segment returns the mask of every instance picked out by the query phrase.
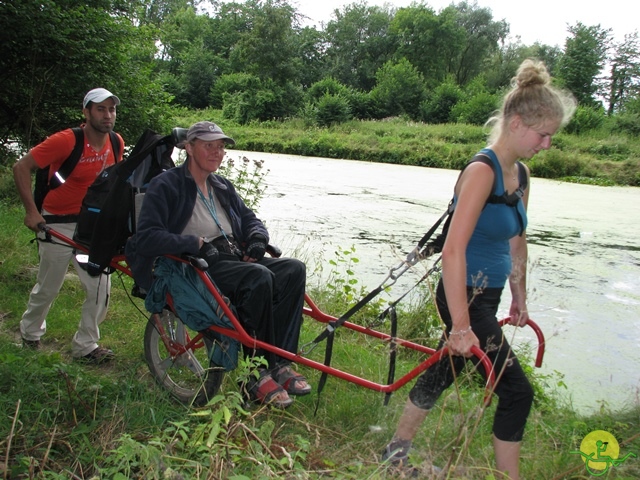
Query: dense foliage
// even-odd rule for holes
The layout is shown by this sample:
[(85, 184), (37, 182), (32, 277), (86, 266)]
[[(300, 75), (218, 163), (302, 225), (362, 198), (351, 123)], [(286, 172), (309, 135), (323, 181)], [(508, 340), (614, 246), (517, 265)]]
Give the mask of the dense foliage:
[(24, 150), (58, 129), (80, 123), (80, 102), (86, 90), (102, 85), (122, 98), (117, 127), (130, 145), (146, 127), (166, 131), (177, 109), (217, 108), (225, 119), (242, 125), (301, 117), (309, 126), (331, 126), (354, 119), (383, 119), (395, 116), (426, 123), (483, 123), (494, 109), (522, 60), (530, 56), (544, 60), (559, 83), (573, 92), (583, 108), (571, 131), (579, 134), (599, 127), (605, 117), (614, 118), (618, 132), (635, 135), (640, 128), (640, 49), (637, 32), (628, 33), (620, 43), (613, 42), (612, 32), (598, 25), (569, 25), (565, 46), (523, 45), (505, 20), (494, 20), (491, 10), (467, 1), (456, 2), (437, 12), (425, 2), (404, 7), (372, 6), (361, 0), (335, 10), (327, 24), (309, 26), (290, 0), (247, 0), (243, 2), (204, 0), (100, 0), (88, 3), (75, 0), (0, 0), (0, 40), (3, 46), (0, 71), (0, 164), (10, 164), (16, 156), (12, 149)]
[(135, 4), (109, 0), (102, 0), (90, 3), (73, 0), (16, 0), (9, 2), (0, 2), (0, 42), (3, 46), (0, 58), (0, 144), (5, 145), (10, 140), (18, 141), (24, 147), (31, 146), (53, 132), (62, 128), (77, 125), (82, 119), (81, 102), (87, 90), (100, 86), (106, 87), (116, 92), (124, 100), (120, 113), (127, 120), (119, 123), (119, 129), (129, 138), (136, 136), (147, 126), (159, 126), (163, 118), (162, 106), (169, 96), (154, 79), (152, 62), (155, 52), (155, 32), (150, 28), (134, 24)]

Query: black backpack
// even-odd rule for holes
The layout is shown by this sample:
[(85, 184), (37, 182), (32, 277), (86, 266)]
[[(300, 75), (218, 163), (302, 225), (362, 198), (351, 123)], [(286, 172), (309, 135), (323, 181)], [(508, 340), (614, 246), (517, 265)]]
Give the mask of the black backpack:
[[(39, 212), (41, 212), (44, 200), (49, 191), (59, 187), (69, 176), (79, 161), (83, 151), (84, 145), (84, 132), (82, 127), (73, 127), (72, 130), (75, 136), (75, 144), (73, 149), (68, 158), (62, 164), (59, 170), (52, 175), (50, 180), (49, 178), (50, 166), (38, 169), (35, 174), (34, 201)], [(110, 139), (116, 163), (120, 155), (120, 142), (115, 132), (110, 131)]]
[(171, 135), (160, 135), (148, 129), (143, 133), (126, 159), (105, 169), (89, 188), (84, 198), (74, 234), (74, 241), (88, 248), (89, 252), (87, 270), (90, 275), (96, 276), (113, 271), (109, 265), (113, 256), (123, 252), (127, 240), (135, 231), (136, 221), (140, 203), (147, 185), (151, 179), (160, 173), (175, 166), (171, 156), (174, 147), (180, 142), (183, 129), (174, 129)]

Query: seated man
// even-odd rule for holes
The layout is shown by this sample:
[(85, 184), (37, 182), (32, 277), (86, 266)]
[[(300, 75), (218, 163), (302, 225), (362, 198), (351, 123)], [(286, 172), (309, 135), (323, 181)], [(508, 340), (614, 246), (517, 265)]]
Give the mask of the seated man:
[[(258, 339), (293, 353), (297, 353), (304, 301), (306, 270), (304, 263), (292, 258), (270, 258), (264, 256), (269, 237), (264, 225), (240, 198), (231, 182), (215, 173), (225, 156), (225, 144), (235, 144), (234, 140), (224, 134), (216, 124), (209, 122), (198, 122), (188, 129), (185, 147), (187, 159), (183, 165), (169, 170), (154, 178), (147, 189), (138, 222), (137, 233), (127, 243), (126, 253), (137, 283), (143, 288), (149, 289), (152, 279), (153, 261), (158, 256), (168, 254), (179, 255), (184, 253), (202, 256), (209, 265), (208, 272), (223, 294), (228, 297), (236, 309), (239, 318), (249, 333)], [(312, 389), (304, 378), (293, 370), (287, 361), (269, 352), (258, 351), (254, 354), (264, 356), (269, 368), (260, 370), (260, 378), (247, 386), (253, 400), (283, 408), (289, 406), (293, 400), (290, 395), (307, 395)]]

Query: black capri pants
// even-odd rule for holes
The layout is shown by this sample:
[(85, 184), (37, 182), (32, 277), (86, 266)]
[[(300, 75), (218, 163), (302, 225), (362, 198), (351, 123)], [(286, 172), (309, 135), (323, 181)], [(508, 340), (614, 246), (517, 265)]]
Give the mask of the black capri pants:
[[(497, 380), (495, 392), (499, 399), (493, 423), (493, 432), (496, 438), (503, 441), (518, 442), (522, 440), (524, 430), (533, 400), (533, 389), (503, 333), (496, 316), (503, 288), (486, 288), (481, 291), (468, 287), (467, 294), (471, 326), (480, 343), (480, 347), (493, 363)], [(427, 410), (432, 408), (444, 390), (451, 385), (464, 366), (467, 359), (460, 356), (446, 356), (422, 374), (410, 392), (409, 398), (416, 407)], [(436, 294), (436, 302), (439, 313), (446, 326), (446, 333), (450, 332), (452, 325), (451, 316), (447, 306), (443, 283), (440, 279)], [(442, 347), (446, 339), (444, 334), (439, 343), (438, 348)], [(470, 360), (476, 365), (480, 362), (473, 356)], [(486, 377), (484, 370), (480, 364), (479, 371)]]

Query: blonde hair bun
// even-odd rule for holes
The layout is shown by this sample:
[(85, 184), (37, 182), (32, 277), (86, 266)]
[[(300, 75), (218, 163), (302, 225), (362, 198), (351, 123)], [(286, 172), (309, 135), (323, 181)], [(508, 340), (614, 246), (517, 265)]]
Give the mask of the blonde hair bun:
[(537, 85), (547, 85), (551, 83), (551, 77), (546, 67), (543, 62), (530, 59), (526, 59), (520, 66), (513, 80), (513, 85), (519, 88), (524, 88)]

